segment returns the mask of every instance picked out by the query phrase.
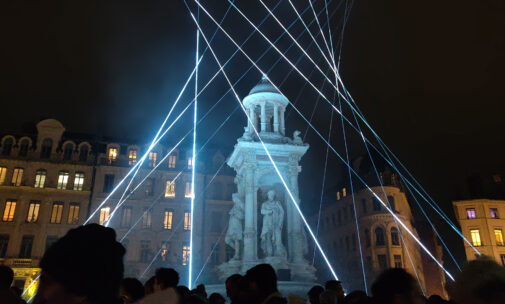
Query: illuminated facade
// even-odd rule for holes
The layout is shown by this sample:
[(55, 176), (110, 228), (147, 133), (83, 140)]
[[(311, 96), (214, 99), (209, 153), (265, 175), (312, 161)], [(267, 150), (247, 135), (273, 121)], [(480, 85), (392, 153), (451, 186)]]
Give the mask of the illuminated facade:
[[(505, 200), (474, 199), (470, 200), (453, 201), (453, 205), (455, 213), (463, 234), (472, 245), (481, 253), (492, 258), (500, 264), (505, 266), (505, 246), (504, 242), (505, 224)], [(468, 243), (464, 242), (466, 256), (468, 261), (476, 259), (477, 253)]]

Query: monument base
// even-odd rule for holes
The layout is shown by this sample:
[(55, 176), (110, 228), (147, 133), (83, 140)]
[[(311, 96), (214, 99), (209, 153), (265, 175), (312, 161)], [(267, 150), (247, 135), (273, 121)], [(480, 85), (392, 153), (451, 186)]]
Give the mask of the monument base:
[[(301, 297), (308, 300), (307, 292), (317, 283), (311, 282), (307, 282), (285, 281), (278, 281), (278, 290), (283, 296), (287, 298), (291, 294)], [(213, 293), (218, 293), (225, 297), (226, 297), (226, 290), (224, 282), (223, 284), (215, 284), (205, 285), (206, 291), (209, 296)]]

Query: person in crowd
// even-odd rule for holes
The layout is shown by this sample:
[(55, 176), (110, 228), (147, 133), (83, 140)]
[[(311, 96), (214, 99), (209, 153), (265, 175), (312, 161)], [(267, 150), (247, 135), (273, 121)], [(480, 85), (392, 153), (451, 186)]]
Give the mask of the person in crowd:
[(13, 270), (9, 267), (4, 265), (0, 265), (0, 303), (5, 304), (19, 304), (24, 302), (20, 297), (11, 290), (11, 285), (13, 281), (14, 275)]
[(248, 282), (248, 294), (250, 303), (277, 304), (283, 304), (288, 303), (286, 299), (282, 297), (277, 288), (277, 277), (275, 271), (271, 265), (267, 264), (260, 264), (247, 271), (245, 277)]
[(126, 278), (122, 280), (120, 290), (120, 294), (123, 304), (128, 304), (133, 303), (139, 300), (144, 297), (145, 292), (144, 287), (140, 281), (134, 278)]
[(342, 302), (344, 304), (362, 304), (369, 303), (370, 299), (365, 292), (360, 290), (355, 290), (357, 291), (352, 291), (352, 292), (345, 296)]
[(339, 295), (335, 290), (329, 289), (331, 290), (325, 290), (322, 294), (321, 292), (319, 300), (320, 304), (339, 304), (339, 299), (338, 295)]
[(185, 298), (190, 296), (191, 295), (191, 291), (188, 288), (188, 287), (181, 285), (180, 285), (176, 287), (177, 294), (178, 292), (179, 299), (185, 299)]
[(40, 262), (41, 273), (39, 287), (33, 303), (55, 304), (62, 303), (71, 304), (75, 303), (98, 304), (119, 303), (119, 291), (124, 269), (123, 260), (125, 249), (116, 239), (116, 234), (114, 230), (97, 224), (90, 224), (72, 229), (65, 235), (48, 248)]
[(413, 277), (403, 269), (399, 268), (394, 268), (383, 271), (372, 285), (372, 292), (375, 303), (380, 304), (416, 304), (425, 303), (425, 300), (420, 291), (417, 282), (414, 277)]
[(154, 293), (154, 290), (155, 276), (153, 276), (147, 280), (144, 285), (144, 296), (150, 295), (150, 294)]
[(310, 289), (308, 293), (307, 293), (310, 304), (318, 304), (320, 303), (319, 299), (321, 294), (324, 292), (324, 288), (323, 287), (319, 285), (315, 285)]
[(238, 274), (234, 274), (227, 278), (225, 282), (226, 292), (227, 297), (230, 299), (231, 304), (235, 304), (239, 302), (239, 283), (242, 278), (242, 275)]
[(441, 296), (437, 295), (431, 295), (428, 300), (429, 304), (449, 304), (449, 301), (444, 300)]
[(205, 288), (206, 287), (202, 284), (199, 284), (195, 289), (191, 290), (191, 294), (200, 297), (203, 301), (207, 301), (207, 294)]
[(178, 294), (176, 290), (179, 279), (179, 274), (174, 269), (170, 268), (158, 268), (155, 273), (154, 280), (154, 292), (151, 294), (146, 296), (136, 303), (145, 304), (175, 304), (179, 303), (179, 298)]
[(499, 265), (494, 261), (486, 257), (482, 257), (472, 261), (463, 267), (462, 271), (456, 275), (454, 282), (448, 282), (446, 287), (451, 301), (457, 304), (492, 304), (505, 303), (505, 268)]
[(325, 290), (330, 291), (335, 291), (337, 294), (337, 299), (338, 303), (342, 303), (342, 302), (344, 298), (345, 294), (344, 290), (340, 281), (334, 280), (330, 280), (325, 283)]
[(217, 293), (212, 293), (209, 297), (209, 304), (223, 304), (227, 301), (226, 300), (221, 294)]
[(206, 299), (204, 299), (199, 295), (192, 293), (194, 294), (191, 294), (185, 298), (183, 300), (182, 298), (180, 304), (207, 304), (207, 303)]

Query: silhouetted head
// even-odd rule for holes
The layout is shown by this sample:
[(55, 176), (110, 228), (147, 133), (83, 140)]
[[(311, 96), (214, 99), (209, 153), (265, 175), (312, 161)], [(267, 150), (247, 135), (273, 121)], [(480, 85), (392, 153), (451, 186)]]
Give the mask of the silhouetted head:
[(134, 278), (124, 278), (121, 283), (120, 293), (122, 300), (123, 298), (123, 303), (131, 303), (135, 302), (144, 297), (145, 291), (144, 292), (144, 287), (140, 281), (138, 279)]
[(319, 302), (319, 298), (321, 294), (322, 293), (324, 292), (324, 288), (321, 286), (320, 285), (316, 285), (311, 288), (307, 294), (309, 299), (309, 302), (312, 304), (318, 304)]
[(396, 303), (400, 304), (405, 303), (422, 303), (422, 299), (416, 280), (408, 273), (404, 269), (398, 268), (394, 268), (383, 271), (372, 285), (372, 293), (375, 301), (379, 304), (383, 304)]
[(339, 298), (343, 298), (345, 294), (344, 290), (340, 281), (334, 280), (328, 280), (325, 284), (325, 289), (327, 290), (331, 290), (336, 292)]
[(233, 302), (233, 301), (237, 301), (239, 293), (239, 283), (242, 278), (242, 275), (238, 274), (234, 274), (227, 278), (225, 283), (226, 289), (226, 294), (229, 299)]
[(0, 289), (9, 289), (13, 281), (14, 275), (14, 274), (13, 270), (9, 267), (4, 265), (0, 265)]
[(155, 291), (159, 290), (163, 290), (167, 288), (171, 287), (175, 288), (179, 282), (179, 276), (178, 272), (171, 268), (158, 268), (155, 273), (155, 280), (154, 289)]
[(221, 294), (217, 293), (212, 293), (209, 297), (209, 304), (224, 304), (226, 301), (224, 297)]
[(249, 285), (250, 296), (262, 301), (264, 299), (269, 295), (278, 291), (277, 288), (277, 277), (275, 271), (271, 265), (267, 264), (260, 264), (252, 268), (247, 271), (245, 277), (247, 278)]
[(155, 276), (153, 276), (147, 280), (144, 284), (144, 292), (145, 296), (146, 296), (153, 293), (154, 292)]
[(349, 294), (345, 296), (342, 302), (344, 304), (356, 304), (367, 303), (370, 299), (365, 292), (360, 290), (356, 290), (349, 293)]

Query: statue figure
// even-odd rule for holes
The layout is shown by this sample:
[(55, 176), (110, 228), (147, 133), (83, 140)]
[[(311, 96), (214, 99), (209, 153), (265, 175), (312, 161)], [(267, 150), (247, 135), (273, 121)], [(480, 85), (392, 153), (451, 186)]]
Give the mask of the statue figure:
[(261, 247), (266, 257), (274, 256), (286, 257), (286, 251), (282, 243), (282, 232), (284, 216), (284, 211), (279, 201), (274, 200), (275, 196), (275, 190), (271, 190), (267, 192), (268, 200), (262, 203), (261, 212), (263, 216), (263, 223), (261, 235)]
[(293, 144), (298, 145), (303, 145), (303, 142), (301, 137), (300, 136), (301, 132), (297, 130), (296, 129), (293, 133)]
[(244, 218), (244, 203), (240, 198), (238, 193), (233, 193), (232, 198), (234, 205), (228, 214), (230, 215), (228, 227), (225, 238), (225, 243), (227, 244), (235, 250), (234, 257), (233, 255), (232, 260), (240, 260), (240, 241), (243, 240), (243, 229), (242, 222)]

